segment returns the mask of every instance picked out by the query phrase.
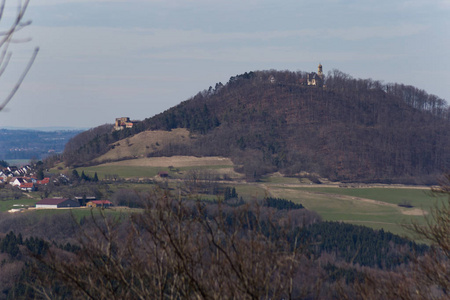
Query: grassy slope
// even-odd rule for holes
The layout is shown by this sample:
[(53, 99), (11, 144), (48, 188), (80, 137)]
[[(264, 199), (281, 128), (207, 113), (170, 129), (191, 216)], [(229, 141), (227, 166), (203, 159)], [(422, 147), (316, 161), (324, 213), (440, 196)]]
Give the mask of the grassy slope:
[(190, 145), (192, 136), (186, 128), (178, 128), (170, 131), (163, 131), (159, 130), (151, 131), (145, 131), (125, 139), (119, 141), (113, 144), (115, 146), (111, 150), (94, 160), (95, 162), (100, 163), (106, 161), (111, 161), (123, 159), (125, 157), (145, 157), (149, 154), (156, 152), (171, 144)]
[[(420, 209), (428, 213), (431, 207), (443, 197), (434, 197), (426, 189), (404, 188), (355, 188), (351, 189), (335, 188), (324, 188), (320, 187), (306, 188), (301, 187), (297, 188), (289, 187), (269, 186), (270, 191), (273, 196), (285, 198), (298, 203), (302, 203), (306, 208), (318, 212), (324, 220), (337, 221), (342, 221), (366, 226), (377, 229), (382, 228), (397, 234), (407, 234), (409, 233), (404, 226), (413, 222), (423, 224), (425, 220), (423, 213)], [(403, 208), (396, 205), (405, 199), (409, 200), (411, 204), (415, 206), (414, 208)]]

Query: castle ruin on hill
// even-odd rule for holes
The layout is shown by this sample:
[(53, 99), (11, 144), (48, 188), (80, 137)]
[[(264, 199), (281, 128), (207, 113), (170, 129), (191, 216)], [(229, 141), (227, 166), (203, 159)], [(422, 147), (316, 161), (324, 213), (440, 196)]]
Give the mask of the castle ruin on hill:
[(114, 129), (117, 130), (121, 130), (131, 128), (137, 123), (140, 122), (135, 120), (131, 121), (129, 117), (119, 117), (121, 118), (116, 118), (115, 123)]
[(312, 86), (323, 87), (324, 85), (324, 77), (321, 64), (319, 64), (318, 67), (318, 71), (316, 74), (315, 72), (309, 73), (307, 75), (307, 84), (308, 86)]

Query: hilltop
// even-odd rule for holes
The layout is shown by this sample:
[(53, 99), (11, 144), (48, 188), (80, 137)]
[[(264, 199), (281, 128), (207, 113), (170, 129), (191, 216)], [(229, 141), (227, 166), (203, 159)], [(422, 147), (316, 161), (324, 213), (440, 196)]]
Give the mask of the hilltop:
[[(66, 165), (75, 166), (91, 164), (109, 160), (118, 160), (146, 156), (192, 155), (197, 156), (228, 156), (250, 180), (269, 172), (279, 171), (287, 175), (295, 175), (301, 172), (315, 173), (332, 180), (355, 181), (427, 183), (435, 181), (437, 176), (450, 168), (450, 135), (449, 108), (444, 100), (417, 88), (398, 84), (386, 84), (368, 79), (356, 79), (337, 70), (329, 73), (325, 80), (325, 87), (309, 86), (305, 83), (311, 79), (306, 72), (272, 71), (251, 72), (231, 77), (226, 84), (219, 83), (164, 112), (135, 124), (133, 128), (112, 132), (112, 126), (104, 125), (86, 132), (74, 138), (67, 144), (64, 156)], [(183, 136), (162, 143), (152, 137), (156, 134), (150, 131), (173, 131), (167, 135), (173, 135), (179, 127), (185, 129)], [(117, 145), (131, 147), (136, 143), (144, 145), (138, 152), (118, 155)]]

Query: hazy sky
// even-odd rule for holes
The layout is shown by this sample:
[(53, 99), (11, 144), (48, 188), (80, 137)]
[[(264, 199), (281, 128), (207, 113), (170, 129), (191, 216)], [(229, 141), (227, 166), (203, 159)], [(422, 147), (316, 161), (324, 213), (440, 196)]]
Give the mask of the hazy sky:
[[(10, 89), (36, 45), (40, 47), (40, 52), (32, 69), (6, 111), (0, 113), (0, 126), (33, 127), (54, 126), (93, 127), (106, 123), (113, 123), (116, 117), (127, 116), (133, 119), (143, 119), (161, 112), (220, 82), (226, 83), (230, 77), (247, 71), (266, 70), (316, 71), (319, 62), (323, 64), (325, 74), (332, 69), (338, 69), (356, 78), (364, 78), (412, 85), (450, 101), (450, 0), (323, 0), (319, 1), (289, 0), (229, 0), (225, 1), (205, 0), (31, 0), (26, 17), (34, 23), (18, 34), (17, 38), (32, 38), (31, 42), (12, 45), (13, 57), (7, 71), (0, 79), (0, 98)], [(9, 17), (14, 14), (17, 1), (7, 0), (9, 6), (0, 26), (4, 31)]]

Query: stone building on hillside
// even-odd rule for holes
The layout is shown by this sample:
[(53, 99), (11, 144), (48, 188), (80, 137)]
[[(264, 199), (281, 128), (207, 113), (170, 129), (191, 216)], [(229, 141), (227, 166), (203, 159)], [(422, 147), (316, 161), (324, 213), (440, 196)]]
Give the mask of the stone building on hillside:
[(115, 123), (114, 129), (117, 130), (122, 130), (126, 128), (131, 128), (139, 121), (131, 121), (129, 117), (122, 117), (120, 118), (116, 118)]
[(312, 86), (323, 87), (324, 85), (324, 77), (321, 64), (319, 64), (317, 73), (314, 72), (310, 73), (307, 74), (307, 84), (308, 86)]

